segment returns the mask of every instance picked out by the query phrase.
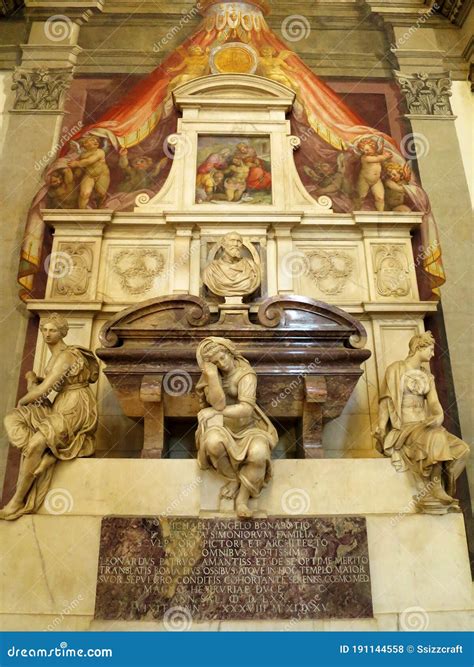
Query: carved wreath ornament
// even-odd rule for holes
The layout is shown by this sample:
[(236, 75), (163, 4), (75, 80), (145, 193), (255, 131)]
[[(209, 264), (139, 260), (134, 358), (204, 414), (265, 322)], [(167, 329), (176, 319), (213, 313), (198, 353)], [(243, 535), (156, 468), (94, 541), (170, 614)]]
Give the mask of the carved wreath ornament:
[(162, 273), (164, 267), (165, 261), (162, 255), (156, 249), (132, 248), (119, 251), (113, 258), (112, 263), (114, 271), (120, 278), (120, 282), (123, 290), (133, 295), (141, 294), (146, 292), (151, 289), (155, 278)]
[(353, 269), (353, 259), (346, 253), (339, 251), (314, 250), (306, 253), (307, 267), (307, 274), (314, 279), (319, 289), (324, 293), (330, 295), (339, 294), (343, 289)]

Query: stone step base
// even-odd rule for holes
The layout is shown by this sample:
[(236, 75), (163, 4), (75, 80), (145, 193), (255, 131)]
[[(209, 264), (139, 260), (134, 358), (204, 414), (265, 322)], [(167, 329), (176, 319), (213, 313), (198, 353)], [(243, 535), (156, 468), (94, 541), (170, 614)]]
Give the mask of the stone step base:
[[(199, 471), (195, 461), (91, 460), (58, 465), (48, 501), (38, 515), (23, 517), (15, 522), (0, 522), (0, 538), (3, 554), (0, 576), (0, 621), (4, 630), (40, 629), (83, 630), (121, 629), (140, 630), (159, 630), (162, 624), (145, 622), (113, 623), (93, 620), (101, 519), (106, 514), (137, 515), (228, 516), (219, 505), (218, 495), (222, 481), (213, 473)], [(408, 629), (444, 630), (473, 628), (472, 586), (463, 518), (461, 514), (438, 516), (414, 514), (412, 499), (414, 489), (408, 476), (395, 473), (388, 460), (364, 460), (275, 461), (275, 479), (258, 500), (258, 514), (303, 516), (337, 514), (366, 516), (374, 614), (374, 620), (349, 620), (295, 621), (295, 630), (385, 630)], [(223, 621), (195, 624), (195, 630), (287, 629), (291, 621)]]

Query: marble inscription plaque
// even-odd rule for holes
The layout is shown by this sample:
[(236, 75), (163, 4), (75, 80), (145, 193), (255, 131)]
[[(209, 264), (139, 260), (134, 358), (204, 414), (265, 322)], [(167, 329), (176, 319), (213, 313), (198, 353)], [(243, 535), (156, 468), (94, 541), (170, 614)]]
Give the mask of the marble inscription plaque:
[(372, 605), (366, 525), (364, 517), (290, 517), (240, 520), (228, 519), (105, 517), (102, 521), (95, 616), (102, 619), (146, 620), (161, 619), (174, 608), (184, 609), (191, 620), (256, 619), (303, 619), (372, 617)]

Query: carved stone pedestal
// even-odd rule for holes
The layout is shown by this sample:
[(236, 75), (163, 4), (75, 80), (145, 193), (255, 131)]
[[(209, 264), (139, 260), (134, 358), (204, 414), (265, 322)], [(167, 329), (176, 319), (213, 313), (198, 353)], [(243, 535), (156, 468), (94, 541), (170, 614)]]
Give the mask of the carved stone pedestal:
[(306, 376), (304, 379), (304, 401), (302, 421), (302, 438), (297, 447), (297, 453), (299, 458), (323, 458), (324, 454), (322, 446), (323, 414), (323, 406), (327, 399), (327, 387), (325, 378), (317, 376)]
[(144, 412), (144, 437), (143, 448), (141, 454), (141, 458), (162, 458), (164, 439), (164, 410), (162, 398), (162, 391), (163, 375), (144, 375), (142, 381), (140, 388), (140, 398), (143, 404)]

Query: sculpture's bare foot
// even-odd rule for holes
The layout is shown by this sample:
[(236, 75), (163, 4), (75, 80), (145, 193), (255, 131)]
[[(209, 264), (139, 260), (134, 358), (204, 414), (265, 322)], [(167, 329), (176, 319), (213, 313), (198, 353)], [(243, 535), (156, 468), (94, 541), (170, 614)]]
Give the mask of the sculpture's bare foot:
[(459, 500), (455, 498), (453, 498), (452, 502), (448, 507), (448, 511), (449, 513), (456, 512), (460, 512), (462, 511), (459, 503)]
[(446, 492), (453, 498), (456, 490), (456, 479), (453, 474), (449, 474), (447, 475), (446, 486)]
[(235, 503), (237, 516), (241, 518), (248, 518), (252, 517), (252, 512), (247, 505), (250, 495), (249, 491), (244, 484), (241, 484), (237, 498)]
[(11, 516), (15, 515), (19, 511), (23, 508), (23, 502), (19, 502), (12, 498), (0, 511), (0, 519), (7, 519)]
[(450, 504), (454, 501), (453, 497), (448, 494), (441, 485), (438, 485), (433, 488), (431, 492), (432, 496), (441, 502), (446, 504)]
[(236, 497), (239, 490), (240, 484), (238, 481), (230, 481), (221, 488), (220, 493), (220, 497), (228, 499), (233, 499)]
[(34, 477), (38, 477), (46, 470), (54, 464), (56, 460), (55, 457), (49, 454), (45, 454), (42, 458), (40, 463), (33, 473)]
[(252, 510), (250, 510), (248, 506), (246, 504), (242, 503), (238, 503), (236, 506), (236, 512), (238, 517), (243, 518), (249, 518), (253, 516)]

